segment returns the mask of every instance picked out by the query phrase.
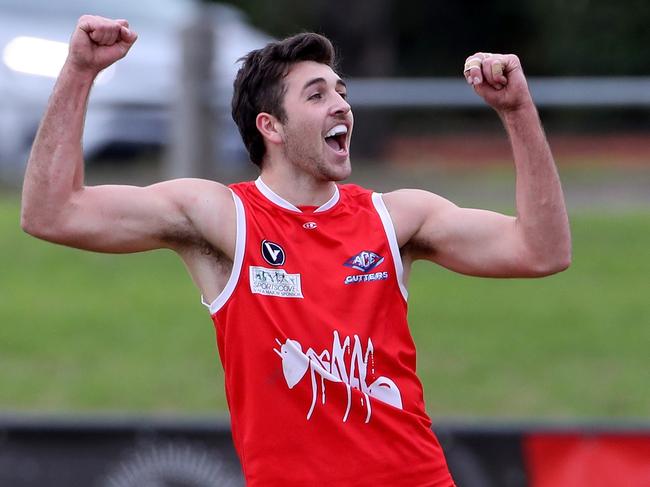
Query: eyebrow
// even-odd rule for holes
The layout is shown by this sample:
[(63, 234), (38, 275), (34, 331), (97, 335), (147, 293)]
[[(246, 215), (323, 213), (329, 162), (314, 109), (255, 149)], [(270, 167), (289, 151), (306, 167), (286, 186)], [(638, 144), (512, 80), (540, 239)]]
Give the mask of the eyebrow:
[[(303, 92), (313, 85), (323, 83), (327, 83), (326, 79), (322, 77), (317, 77), (319, 78), (314, 78), (305, 83), (305, 84), (302, 89), (302, 93)], [(347, 88), (347, 87), (346, 83), (342, 80), (343, 79), (337, 78), (336, 83), (337, 87), (340, 86)]]

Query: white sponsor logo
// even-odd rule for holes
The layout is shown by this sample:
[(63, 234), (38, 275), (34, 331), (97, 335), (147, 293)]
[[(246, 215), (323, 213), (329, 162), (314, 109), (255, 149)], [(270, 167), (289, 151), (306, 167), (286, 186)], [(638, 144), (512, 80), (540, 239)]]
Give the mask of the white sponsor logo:
[(345, 278), (344, 283), (347, 284), (384, 280), (388, 279), (388, 272), (380, 272), (368, 274), (354, 275), (350, 275)]
[(320, 375), (321, 402), (324, 406), (326, 397), (325, 388), (326, 381), (345, 384), (347, 391), (347, 406), (342, 419), (345, 423), (349, 416), (352, 403), (351, 387), (360, 390), (363, 395), (361, 406), (366, 408), (366, 424), (370, 421), (372, 411), (370, 397), (382, 401), (399, 409), (403, 408), (400, 390), (392, 379), (381, 375), (368, 386), (367, 381), (369, 361), (371, 366), (370, 373), (374, 378), (374, 347), (369, 337), (364, 354), (360, 338), (355, 334), (353, 342), (348, 335), (342, 344), (338, 333), (335, 329), (331, 351), (325, 349), (319, 354), (311, 348), (304, 352), (300, 343), (296, 340), (288, 339), (283, 343), (276, 339), (280, 349), (272, 349), (282, 358), (282, 368), (287, 385), (291, 390), (310, 371), (312, 391), (312, 400), (310, 408), (307, 414), (307, 420), (311, 418), (317, 401), (318, 391), (318, 385), (316, 377)]
[(252, 293), (273, 296), (289, 298), (303, 298), (301, 287), (301, 278), (300, 274), (290, 274), (282, 269), (269, 269), (262, 267), (250, 266), (250, 285)]

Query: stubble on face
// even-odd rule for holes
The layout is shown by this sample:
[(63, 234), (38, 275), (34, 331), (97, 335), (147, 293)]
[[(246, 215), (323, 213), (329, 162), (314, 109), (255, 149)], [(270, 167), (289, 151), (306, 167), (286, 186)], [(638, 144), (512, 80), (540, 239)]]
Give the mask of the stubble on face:
[[(341, 181), (349, 177), (351, 170), (351, 164), (349, 158), (344, 162), (334, 164), (326, 162), (323, 152), (326, 148), (324, 143), (318, 139), (312, 140), (305, 136), (308, 131), (305, 127), (296, 127), (292, 125), (291, 121), (287, 119), (284, 124), (283, 149), (285, 160), (313, 176), (316, 179), (322, 181)], [(314, 133), (320, 134), (319, 128), (314, 128)]]
[(328, 125), (336, 124), (338, 119), (342, 123), (350, 123), (352, 116), (351, 112), (343, 111), (336, 114), (329, 112), (326, 106), (311, 103), (304, 100), (305, 93), (300, 91), (308, 80), (329, 79), (330, 88), (322, 87), (324, 97), (332, 96), (330, 87), (339, 78), (330, 67), (308, 61), (296, 65), (284, 81), (292, 84), (285, 89), (284, 106), (284, 120), (281, 121), (283, 128), (282, 138), (283, 144), (282, 150), (285, 161), (319, 181), (340, 181), (346, 179), (351, 174), (351, 165), (349, 156), (344, 159), (335, 156), (331, 148), (326, 143), (323, 135)]

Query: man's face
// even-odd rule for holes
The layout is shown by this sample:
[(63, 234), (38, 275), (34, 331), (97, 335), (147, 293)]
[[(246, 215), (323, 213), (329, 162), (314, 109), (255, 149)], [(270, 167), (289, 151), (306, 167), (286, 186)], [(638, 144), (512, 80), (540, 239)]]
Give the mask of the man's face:
[(294, 64), (285, 79), (286, 91), (283, 104), (287, 118), (282, 131), (285, 157), (287, 161), (320, 180), (337, 181), (347, 178), (351, 171), (349, 148), (353, 124), (353, 117), (350, 106), (346, 100), (346, 85), (329, 66), (311, 61), (305, 61)]

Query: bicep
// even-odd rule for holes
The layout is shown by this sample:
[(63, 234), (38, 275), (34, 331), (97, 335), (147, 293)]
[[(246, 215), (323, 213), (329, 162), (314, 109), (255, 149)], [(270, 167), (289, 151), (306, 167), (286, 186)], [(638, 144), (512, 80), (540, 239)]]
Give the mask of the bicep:
[(413, 239), (415, 251), (422, 251), (416, 258), (425, 258), (457, 272), (469, 275), (488, 277), (511, 277), (528, 275), (525, 264), (525, 249), (517, 231), (517, 220), (513, 217), (487, 210), (464, 208), (453, 206), (428, 219)]
[(117, 253), (135, 252), (165, 247), (169, 247), (175, 235), (191, 234), (193, 230), (189, 219), (183, 210), (182, 199), (183, 189), (178, 182), (169, 181), (146, 187), (111, 185), (86, 187), (74, 193), (67, 203), (58, 213), (57, 217), (52, 223), (51, 236), (50, 240), (69, 246), (95, 251)]
[(526, 252), (518, 228), (517, 218), (486, 210), (459, 207), (444, 198), (428, 192), (416, 190), (403, 190), (392, 194), (391, 210), (402, 249), (412, 260), (423, 259), (430, 260), (454, 271), (469, 275), (488, 277), (509, 277), (530, 275), (526, 262)]

